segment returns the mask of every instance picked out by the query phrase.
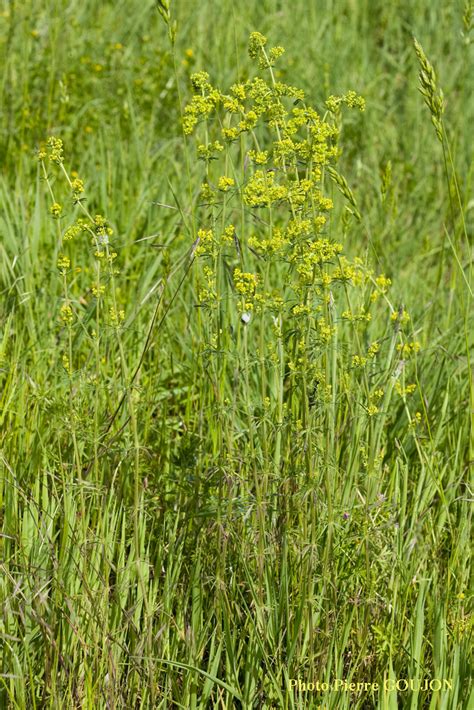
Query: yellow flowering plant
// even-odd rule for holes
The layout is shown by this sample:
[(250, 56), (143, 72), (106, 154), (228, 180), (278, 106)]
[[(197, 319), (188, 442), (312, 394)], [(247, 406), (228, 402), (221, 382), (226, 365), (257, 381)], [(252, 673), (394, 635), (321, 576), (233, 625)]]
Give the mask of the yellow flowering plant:
[[(58, 308), (58, 326), (60, 330), (60, 343), (65, 334), (60, 356), (63, 370), (69, 379), (69, 408), (73, 414), (70, 419), (71, 434), (78, 473), (82, 474), (79, 464), (78, 432), (79, 422), (89, 419), (89, 401), (79, 401), (77, 391), (86, 391), (75, 386), (75, 382), (93, 384), (94, 388), (91, 438), (93, 450), (89, 452), (97, 468), (101, 422), (110, 390), (104, 354), (115, 340), (118, 347), (121, 376), (115, 381), (114, 390), (122, 381), (122, 386), (128, 385), (128, 372), (121, 334), (125, 319), (125, 309), (120, 297), (120, 289), (115, 280), (119, 272), (116, 266), (117, 253), (112, 246), (113, 230), (104, 215), (91, 213), (86, 203), (84, 181), (73, 171), (69, 173), (64, 164), (64, 147), (61, 138), (51, 136), (38, 152), (40, 173), (47, 187), (51, 204), (49, 211), (56, 224), (56, 264), (61, 280), (61, 296)], [(63, 181), (63, 185), (53, 178), (52, 168)], [(57, 201), (56, 192), (62, 191), (62, 205)]]
[[(201, 71), (190, 76), (193, 95), (183, 112), (183, 133), (197, 136), (196, 157), (204, 162), (203, 186), (194, 213), (198, 222), (195, 277), (199, 313), (208, 312), (209, 318), (201, 317), (204, 357), (213, 374), (218, 397), (238, 397), (230, 375), (239, 365), (243, 371), (239, 386), (246, 402), (251, 401), (248, 391), (254, 377), (267, 413), (271, 410), (276, 467), (285, 436), (288, 444), (295, 421), (302, 423), (304, 446), (309, 446), (316, 461), (323, 444), (316, 442), (312, 433), (323, 419), (332, 433), (356, 416), (369, 417), (367, 435), (377, 447), (398, 373), (400, 359), (417, 351), (413, 343), (405, 343), (403, 326), (408, 316), (397, 311), (388, 298), (391, 280), (383, 274), (375, 275), (363, 259), (344, 256), (343, 233), (330, 223), (335, 199), (331, 185), (345, 197), (348, 212), (357, 220), (362, 218), (348, 181), (335, 169), (341, 152), (339, 141), (343, 107), (365, 111), (365, 100), (352, 91), (340, 97), (331, 96), (320, 111), (310, 104), (302, 89), (277, 81), (273, 67), (283, 53), (282, 47), (268, 48), (266, 37), (256, 32), (249, 37), (249, 56), (257, 63), (258, 75), (233, 84), (226, 93), (213, 85), (207, 72)], [(386, 308), (386, 332), (371, 333), (372, 310)], [(247, 405), (247, 427), (256, 425), (253, 408)], [(268, 440), (268, 425), (260, 430)], [(353, 404), (348, 408), (344, 405), (349, 397)]]

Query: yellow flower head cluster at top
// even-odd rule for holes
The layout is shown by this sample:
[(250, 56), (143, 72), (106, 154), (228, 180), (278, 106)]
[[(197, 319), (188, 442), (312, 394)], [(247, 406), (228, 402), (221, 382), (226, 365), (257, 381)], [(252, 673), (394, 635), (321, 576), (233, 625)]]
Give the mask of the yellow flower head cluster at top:
[(183, 130), (185, 134), (191, 134), (200, 119), (209, 117), (221, 100), (221, 94), (211, 86), (207, 72), (202, 71), (191, 76), (191, 82), (195, 93), (191, 102), (185, 109), (183, 119)]
[(253, 32), (250, 36), (248, 49), (250, 58), (257, 59), (261, 68), (265, 69), (274, 65), (276, 61), (285, 51), (283, 47), (279, 46), (273, 47), (267, 52), (265, 49), (267, 42), (267, 38), (258, 32)]
[(55, 202), (50, 206), (50, 212), (52, 216), (56, 219), (58, 219), (61, 215), (62, 211), (62, 207), (59, 203)]
[(61, 254), (58, 256), (57, 265), (58, 269), (63, 272), (67, 271), (70, 267), (70, 259), (67, 255)]
[(71, 306), (67, 303), (63, 303), (60, 309), (60, 320), (66, 325), (70, 325), (73, 321), (74, 317), (73, 312)]
[[(63, 142), (61, 139), (54, 137), (50, 137), (47, 142), (47, 146), (49, 150), (49, 160), (58, 164), (62, 163), (64, 159), (63, 154)], [(46, 156), (44, 152), (39, 154), (42, 160)]]
[(82, 180), (76, 177), (76, 178), (72, 180), (71, 187), (73, 194), (73, 198), (76, 202), (80, 197), (83, 192), (84, 194), (84, 184)]

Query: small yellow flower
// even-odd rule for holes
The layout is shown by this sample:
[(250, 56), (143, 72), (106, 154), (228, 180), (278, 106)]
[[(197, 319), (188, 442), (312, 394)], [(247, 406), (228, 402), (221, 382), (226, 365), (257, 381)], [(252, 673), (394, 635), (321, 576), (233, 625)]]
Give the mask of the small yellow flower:
[(84, 229), (85, 229), (85, 225), (82, 221), (78, 220), (78, 222), (68, 227), (65, 231), (63, 235), (63, 241), (69, 241), (81, 234)]
[(59, 203), (55, 202), (50, 206), (49, 210), (52, 216), (56, 219), (58, 219), (61, 215), (62, 211), (62, 207)]
[(50, 150), (49, 157), (50, 161), (60, 164), (63, 162), (63, 143), (61, 139), (52, 136), (48, 138), (47, 145)]
[(112, 306), (109, 310), (109, 314), (111, 322), (113, 325), (117, 326), (124, 321), (125, 317), (125, 314), (123, 309), (118, 310), (113, 307)]
[(395, 322), (397, 322), (401, 324), (405, 324), (410, 321), (410, 316), (406, 310), (402, 307), (397, 311), (393, 311), (391, 315), (391, 320)]
[(230, 224), (225, 228), (221, 238), (223, 244), (233, 244), (235, 239), (235, 228), (233, 224)]
[(370, 358), (374, 358), (376, 354), (380, 351), (380, 345), (379, 343), (375, 341), (369, 346), (368, 351), (368, 355)]
[(64, 272), (70, 267), (70, 261), (69, 257), (63, 254), (62, 254), (58, 256), (57, 264), (57, 268)]
[(71, 367), (69, 357), (65, 354), (63, 354), (62, 359), (62, 364), (64, 368), (68, 374), (71, 374)]
[(414, 416), (411, 420), (410, 424), (412, 428), (416, 428), (421, 422), (422, 420), (422, 416), (420, 412), (418, 411), (417, 411)]
[(104, 294), (105, 290), (105, 286), (103, 285), (93, 284), (91, 288), (92, 292), (95, 297), (98, 297)]
[(407, 358), (416, 353), (419, 352), (421, 346), (419, 342), (415, 342), (411, 341), (413, 342), (409, 342), (402, 344), (397, 344), (397, 350), (403, 358)]
[(71, 324), (74, 318), (72, 309), (70, 305), (66, 303), (63, 303), (60, 309), (60, 318), (63, 323), (67, 325)]
[(317, 321), (318, 330), (318, 334), (320, 338), (323, 343), (328, 343), (331, 339), (335, 331), (335, 328), (327, 323), (326, 319), (322, 318)]
[(222, 191), (227, 192), (230, 188), (234, 186), (235, 182), (233, 178), (225, 176), (221, 176), (218, 181), (218, 189)]
[(73, 193), (73, 197), (76, 201), (78, 199), (80, 195), (84, 192), (84, 184), (82, 180), (77, 177), (72, 181), (71, 186), (71, 188)]
[(352, 363), (353, 367), (359, 368), (360, 367), (364, 367), (367, 362), (367, 358), (362, 356), (356, 355), (355, 354), (352, 358)]
[(411, 384), (407, 385), (404, 387), (397, 381), (395, 385), (396, 392), (401, 396), (404, 397), (413, 393), (416, 389), (416, 384)]
[(250, 159), (257, 165), (265, 165), (268, 161), (268, 151), (262, 151), (250, 150), (248, 154)]
[(198, 234), (198, 244), (196, 248), (196, 254), (199, 255), (207, 253), (211, 253), (214, 245), (214, 234), (212, 230), (199, 229)]

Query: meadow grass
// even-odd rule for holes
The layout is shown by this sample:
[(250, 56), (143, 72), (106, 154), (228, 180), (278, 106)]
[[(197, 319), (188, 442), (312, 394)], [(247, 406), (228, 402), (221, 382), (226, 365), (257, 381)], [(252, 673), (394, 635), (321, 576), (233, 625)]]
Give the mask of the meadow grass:
[(8, 708), (397, 708), (471, 708), (472, 619), (469, 594), (473, 441), (472, 300), (472, 9), (469, 3), (284, 2), (200, 3), (4, 2), (0, 16), (2, 39), (0, 222), (1, 533), (0, 706)]

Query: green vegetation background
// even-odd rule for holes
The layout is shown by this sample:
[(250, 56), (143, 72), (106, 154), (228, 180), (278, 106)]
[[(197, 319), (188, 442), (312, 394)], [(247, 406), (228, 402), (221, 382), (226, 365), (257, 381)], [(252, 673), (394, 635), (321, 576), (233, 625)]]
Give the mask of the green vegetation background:
[[(1, 3), (0, 203), (1, 369), (0, 706), (16, 708), (62, 707), (305, 708), (456, 708), (472, 708), (469, 681), (469, 467), (473, 459), (471, 422), (472, 394), (469, 279), (474, 201), (472, 195), (473, 62), (467, 10), (462, 2), (347, 0), (320, 2), (175, 2), (170, 11), (178, 26), (174, 54), (155, 2), (11, 2)], [(394, 406), (384, 435), (384, 460), (370, 502), (358, 460), (350, 470), (339, 467), (337, 454), (309, 479), (303, 475), (305, 454), (284, 450), (283, 489), (272, 486), (273, 466), (262, 460), (236, 418), (222, 428), (213, 398), (214, 390), (195, 354), (198, 336), (192, 288), (179, 288), (192, 238), (183, 226), (191, 195), (202, 181), (202, 167), (194, 161), (187, 176), (179, 107), (190, 99), (189, 73), (205, 68), (215, 85), (227, 87), (250, 70), (246, 41), (255, 29), (286, 49), (281, 65), (282, 80), (303, 88), (310, 103), (321, 110), (328, 95), (354, 90), (366, 97), (365, 114), (344, 116), (338, 170), (348, 179), (363, 218), (346, 226), (343, 197), (334, 195), (333, 235), (344, 234), (344, 252), (361, 258), (392, 280), (391, 301), (410, 312), (413, 336), (421, 345), (415, 372), (425, 427), (415, 436), (403, 403)], [(90, 408), (95, 383), (69, 380), (62, 361), (64, 334), (57, 320), (63, 292), (56, 267), (56, 227), (48, 211), (50, 200), (35, 157), (38, 146), (51, 134), (63, 138), (66, 164), (85, 180), (88, 209), (106, 215), (114, 229), (119, 264), (118, 297), (127, 314), (122, 360), (111, 336), (104, 352), (103, 375), (108, 394), (102, 428), (123, 395), (124, 361), (132, 373), (143, 350), (164, 274), (171, 275), (158, 309), (159, 327), (143, 364), (138, 403), (129, 399), (118, 415), (106, 451), (91, 471), (81, 443), (82, 469), (70, 442), (73, 427), (80, 443), (94, 439)], [(383, 682), (384, 678), (452, 678), (453, 691), (359, 694), (289, 692), (289, 678), (312, 680), (348, 679)], [(453, 162), (447, 162), (420, 93), (413, 35), (423, 44), (447, 100), (444, 120)], [(256, 503), (255, 472), (282, 496)], [(137, 471), (128, 407), (135, 407), (140, 477)], [(241, 458), (226, 459), (221, 446), (232, 439), (241, 447)]]

